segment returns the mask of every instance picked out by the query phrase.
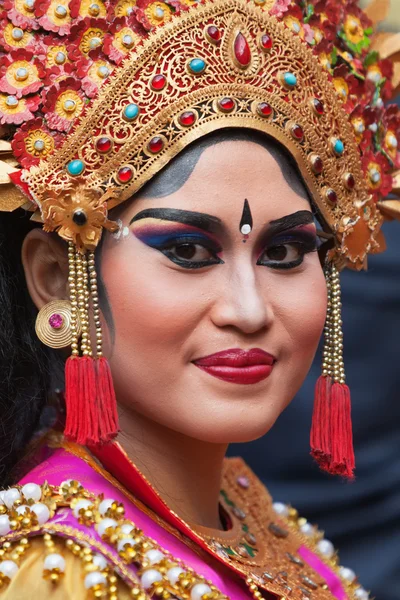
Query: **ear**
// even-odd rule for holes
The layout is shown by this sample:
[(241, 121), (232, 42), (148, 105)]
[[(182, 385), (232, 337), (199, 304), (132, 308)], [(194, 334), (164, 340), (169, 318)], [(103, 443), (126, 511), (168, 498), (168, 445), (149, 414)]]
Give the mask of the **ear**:
[(21, 257), (26, 279), (28, 290), (34, 303), (39, 310), (46, 304), (53, 300), (68, 298), (68, 251), (66, 243), (56, 235), (47, 233), (41, 229), (35, 228), (28, 233), (23, 242)]

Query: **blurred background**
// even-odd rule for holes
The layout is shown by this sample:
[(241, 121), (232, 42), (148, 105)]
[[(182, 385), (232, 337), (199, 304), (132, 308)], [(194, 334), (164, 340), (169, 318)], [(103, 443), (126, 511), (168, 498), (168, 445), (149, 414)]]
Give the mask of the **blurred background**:
[[(250, 444), (230, 446), (230, 455), (241, 455), (267, 486), (275, 501), (290, 503), (312, 523), (318, 524), (339, 551), (341, 564), (354, 570), (362, 586), (377, 600), (400, 600), (400, 223), (386, 223), (384, 228), (387, 244), (387, 252), (370, 258), (368, 272), (343, 272), (341, 276), (342, 290), (345, 366), (347, 379), (352, 395), (352, 415), (357, 468), (355, 483), (348, 483), (320, 472), (309, 454), (309, 436), (313, 407), (314, 385), (321, 372), (321, 347), (308, 377), (299, 393), (266, 437)], [(388, 18), (380, 25), (380, 30), (400, 32), (400, 0), (392, 0)], [(360, 2), (364, 7), (370, 2)]]

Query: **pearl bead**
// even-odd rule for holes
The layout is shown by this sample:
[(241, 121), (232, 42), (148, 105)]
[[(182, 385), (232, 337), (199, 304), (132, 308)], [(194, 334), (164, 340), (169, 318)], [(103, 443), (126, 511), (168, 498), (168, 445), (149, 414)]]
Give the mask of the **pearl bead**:
[(244, 224), (241, 229), (241, 233), (244, 235), (246, 235), (250, 233), (251, 231), (251, 226), (248, 224)]
[(131, 537), (127, 537), (118, 541), (117, 547), (118, 551), (119, 552), (124, 551), (127, 545), (132, 547), (136, 545), (138, 543)]
[(133, 530), (134, 530), (134, 526), (130, 524), (126, 523), (120, 527), (121, 532), (125, 535), (130, 535)]
[(0, 536), (2, 536), (7, 535), (10, 531), (10, 524), (9, 517), (6, 515), (0, 515)]
[(22, 515), (26, 512), (24, 511), (29, 511), (29, 506), (25, 505), (19, 505), (16, 510), (17, 514), (21, 516)]
[(85, 576), (84, 583), (86, 589), (89, 589), (98, 585), (105, 585), (106, 583), (106, 578), (102, 573), (98, 572), (92, 572)]
[(203, 596), (203, 595), (211, 593), (211, 589), (207, 584), (199, 583), (201, 584), (196, 584), (192, 589), (190, 593), (190, 596), (191, 600), (201, 600)]
[(26, 500), (30, 500), (31, 499), (37, 502), (41, 499), (42, 492), (40, 486), (34, 483), (28, 483), (23, 486), (21, 491), (23, 496)]
[(50, 517), (50, 511), (48, 507), (44, 504), (42, 503), (37, 503), (32, 506), (31, 507), (32, 512), (36, 514), (38, 521), (39, 524), (42, 525), (48, 521)]
[(20, 499), (20, 492), (15, 488), (10, 488), (5, 492), (4, 501), (6, 505), (8, 508), (12, 508), (13, 505), (15, 501)]
[(101, 571), (105, 570), (107, 568), (107, 564), (108, 564), (105, 558), (100, 554), (95, 554), (93, 557), (93, 564)]
[(349, 568), (342, 566), (341, 566), (339, 570), (339, 573), (341, 577), (345, 580), (350, 583), (353, 583), (356, 578), (356, 573), (355, 575), (354, 571)]
[(160, 572), (154, 569), (150, 569), (150, 570), (144, 572), (142, 576), (141, 577), (141, 584), (144, 589), (149, 589), (152, 585), (153, 583), (162, 581), (162, 576)]
[(5, 576), (11, 579), (15, 576), (19, 569), (17, 564), (13, 561), (9, 560), (5, 560), (0, 563), (0, 573), (1, 573)]
[(108, 528), (116, 529), (114, 528), (116, 528), (118, 524), (116, 523), (118, 522), (113, 519), (109, 518), (105, 518), (99, 522), (97, 526), (97, 530), (100, 536), (103, 536)]
[(318, 542), (317, 547), (318, 552), (322, 555), (327, 558), (331, 558), (334, 554), (335, 550), (333, 545), (329, 540), (323, 539)]
[(57, 553), (53, 553), (46, 556), (44, 562), (44, 569), (50, 571), (57, 570), (64, 573), (66, 564), (63, 556)]
[(289, 514), (289, 510), (286, 504), (279, 502), (274, 502), (273, 505), (274, 512), (281, 516), (287, 517)]
[(302, 533), (305, 535), (310, 537), (314, 535), (315, 531), (314, 527), (309, 523), (307, 522), (300, 527), (301, 534)]
[(185, 571), (181, 568), (177, 566), (178, 567), (173, 567), (168, 570), (166, 575), (172, 585), (175, 585), (179, 578), (180, 574), (184, 573)]
[(112, 505), (114, 501), (113, 499), (104, 499), (100, 504), (98, 509), (101, 516), (104, 516), (107, 511)]
[(144, 554), (144, 557), (149, 561), (150, 565), (153, 565), (159, 563), (165, 556), (162, 552), (156, 549), (151, 549)]
[(357, 600), (369, 600), (369, 594), (364, 588), (360, 587), (355, 590), (354, 595)]
[(85, 509), (92, 507), (93, 505), (91, 501), (84, 499), (77, 502), (73, 509), (73, 513), (76, 518), (79, 518), (79, 512), (81, 509)]

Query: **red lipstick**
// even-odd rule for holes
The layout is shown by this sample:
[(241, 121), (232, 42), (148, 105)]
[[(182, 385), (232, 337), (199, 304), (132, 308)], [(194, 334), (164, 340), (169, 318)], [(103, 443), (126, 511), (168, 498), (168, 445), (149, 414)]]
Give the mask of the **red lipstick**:
[(241, 384), (254, 384), (268, 377), (271, 373), (274, 365), (276, 361), (275, 357), (259, 348), (254, 348), (246, 351), (239, 348), (233, 348), (191, 361), (196, 366), (217, 378), (234, 383)]

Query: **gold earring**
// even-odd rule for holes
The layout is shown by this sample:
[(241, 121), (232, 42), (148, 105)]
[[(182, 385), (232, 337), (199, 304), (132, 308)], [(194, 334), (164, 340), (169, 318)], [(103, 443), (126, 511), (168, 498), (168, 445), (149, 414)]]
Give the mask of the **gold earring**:
[(57, 349), (70, 346), (73, 340), (73, 330), (75, 335), (79, 336), (81, 332), (81, 327), (79, 315), (74, 316), (76, 319), (76, 327), (73, 329), (73, 315), (72, 306), (70, 302), (66, 300), (54, 300), (42, 307), (38, 314), (36, 319), (35, 330), (38, 337), (46, 346)]

